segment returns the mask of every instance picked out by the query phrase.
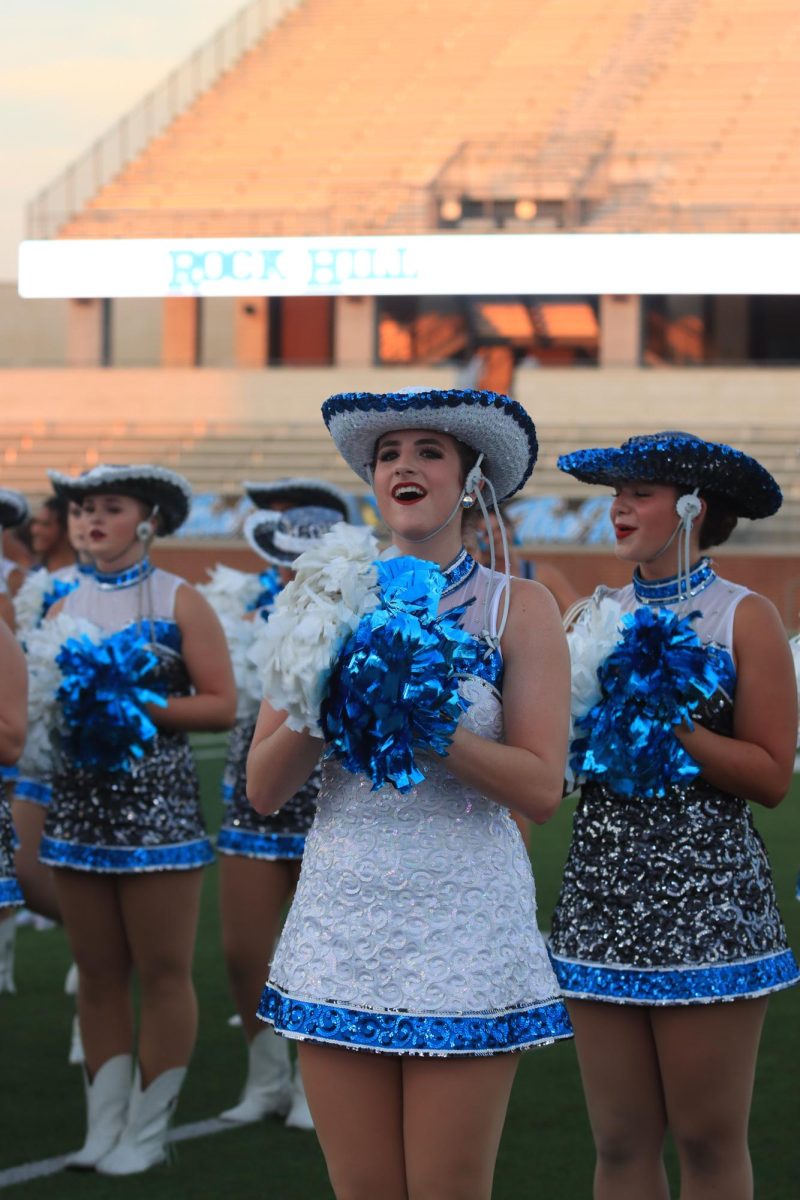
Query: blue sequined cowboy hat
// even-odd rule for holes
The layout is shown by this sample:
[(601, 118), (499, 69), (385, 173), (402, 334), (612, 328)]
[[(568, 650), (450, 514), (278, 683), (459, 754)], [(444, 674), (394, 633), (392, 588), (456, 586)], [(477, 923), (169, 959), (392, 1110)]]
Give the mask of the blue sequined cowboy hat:
[(538, 446), (534, 423), (522, 405), (504, 395), (469, 389), (409, 389), (390, 393), (345, 393), (332, 396), (323, 404), (322, 411), (326, 425), (342, 456), (359, 476), (369, 484), (377, 440), (386, 433), (408, 429), (427, 429), (449, 434), (484, 456), (482, 472), (492, 481), (499, 502), (517, 492), (530, 476), (537, 458)]
[(253, 550), (269, 563), (277, 566), (292, 567), (298, 556), (315, 545), (335, 525), (348, 518), (337, 508), (314, 505), (291, 508), (282, 512), (262, 510), (252, 513), (245, 520), (243, 529), (246, 540)]
[(735, 515), (752, 519), (768, 517), (778, 510), (782, 502), (782, 493), (773, 476), (754, 458), (726, 444), (706, 441), (695, 435), (677, 431), (666, 431), (632, 437), (618, 447), (582, 449), (559, 457), (557, 465), (563, 471), (584, 482), (610, 486), (638, 480), (668, 484), (689, 490), (698, 489), (700, 494), (717, 498)]
[(30, 513), (27, 501), (22, 493), (10, 489), (0, 488), (0, 528), (12, 528), (24, 522)]
[(101, 464), (75, 478), (53, 470), (47, 472), (55, 493), (79, 504), (89, 495), (114, 494), (132, 497), (152, 507), (158, 506), (159, 526), (158, 532), (165, 535), (174, 533), (189, 515), (192, 492), (189, 483), (179, 474), (166, 468), (151, 464), (115, 465)]
[(285, 477), (274, 481), (262, 482), (245, 481), (242, 486), (246, 495), (259, 509), (270, 509), (277, 504), (287, 508), (318, 507), (334, 508), (340, 511), (342, 519), (352, 523), (361, 523), (355, 498), (333, 484), (318, 479), (301, 477)]

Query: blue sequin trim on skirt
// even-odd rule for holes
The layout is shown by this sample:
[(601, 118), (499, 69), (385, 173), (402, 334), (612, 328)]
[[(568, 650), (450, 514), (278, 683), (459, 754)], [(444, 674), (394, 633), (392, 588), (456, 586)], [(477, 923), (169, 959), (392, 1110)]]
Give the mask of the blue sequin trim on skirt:
[(305, 836), (285, 834), (259, 834), (245, 830), (222, 827), (219, 831), (216, 846), (219, 853), (271, 860), (300, 860), (303, 856), (305, 845)]
[(65, 842), (45, 836), (41, 840), (40, 859), (45, 865), (97, 872), (122, 873), (146, 872), (161, 870), (186, 870), (209, 865), (215, 858), (210, 841), (204, 837), (188, 843), (147, 847), (100, 846)]
[(354, 1050), (426, 1056), (478, 1056), (517, 1051), (571, 1037), (572, 1029), (565, 1006), (559, 999), (528, 1008), (458, 1015), (437, 1014), (417, 1015), (404, 1012), (377, 1011), (304, 1001), (290, 997), (268, 984), (264, 990), (258, 1011), (259, 1018), (274, 1025), (276, 1032), (298, 1040), (308, 1040)]
[(33, 779), (21, 777), (14, 783), (14, 798), (38, 805), (42, 807), (48, 807), (52, 799), (52, 788), (48, 785)]
[(0, 879), (0, 908), (20, 905), (24, 905), (24, 898), (21, 890), (16, 880), (12, 878)]
[(551, 953), (551, 960), (560, 985), (567, 998), (598, 1000), (622, 1004), (659, 1005), (681, 1005), (709, 1003), (761, 996), (791, 986), (800, 980), (800, 972), (791, 950), (783, 950), (763, 957), (733, 963), (695, 967), (657, 968), (646, 969), (584, 963), (558, 958)]

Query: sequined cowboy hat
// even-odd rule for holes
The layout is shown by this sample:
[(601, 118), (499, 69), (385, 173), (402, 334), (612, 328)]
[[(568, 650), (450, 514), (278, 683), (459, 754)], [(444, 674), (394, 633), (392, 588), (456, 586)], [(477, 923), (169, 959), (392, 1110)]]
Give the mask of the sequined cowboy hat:
[(482, 471), (492, 481), (499, 502), (519, 490), (531, 474), (537, 457), (538, 447), (534, 423), (521, 405), (505, 395), (469, 389), (409, 389), (390, 393), (345, 393), (332, 396), (323, 404), (322, 411), (325, 422), (341, 454), (356, 473), (369, 484), (377, 439), (385, 433), (407, 429), (428, 429), (449, 434), (484, 456)]
[(695, 435), (677, 430), (631, 437), (618, 447), (582, 449), (559, 457), (558, 468), (584, 482), (612, 486), (623, 482), (640, 480), (668, 484), (681, 488), (696, 489), (703, 495), (717, 497), (735, 516), (753, 519), (768, 517), (778, 510), (782, 502), (782, 493), (773, 476), (754, 458), (726, 444), (706, 441)]
[(359, 511), (354, 497), (332, 484), (322, 480), (302, 477), (288, 477), (268, 482), (258, 482), (246, 481), (243, 485), (244, 492), (259, 509), (272, 509), (276, 504), (286, 508), (323, 507), (336, 509), (341, 512), (341, 518), (352, 523), (360, 523)]
[(11, 528), (23, 522), (29, 516), (29, 509), (27, 501), (21, 493), (10, 489), (0, 488), (0, 528)]
[(308, 505), (293, 508), (281, 512), (265, 510), (252, 513), (246, 518), (243, 528), (245, 537), (251, 547), (266, 561), (277, 566), (291, 567), (299, 555), (313, 546), (335, 525), (348, 519), (339, 509), (317, 505)]
[(158, 506), (160, 534), (170, 534), (179, 528), (189, 514), (192, 493), (190, 485), (181, 475), (166, 468), (150, 464), (117, 465), (101, 464), (75, 478), (53, 470), (47, 472), (56, 493), (80, 504), (87, 495), (110, 494), (129, 496), (151, 506)]

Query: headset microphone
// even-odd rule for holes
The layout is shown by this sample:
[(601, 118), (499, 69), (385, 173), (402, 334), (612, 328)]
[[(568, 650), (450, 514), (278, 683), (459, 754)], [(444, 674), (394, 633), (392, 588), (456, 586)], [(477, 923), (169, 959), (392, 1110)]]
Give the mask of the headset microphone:
[(676, 503), (676, 510), (678, 515), (684, 523), (692, 522), (700, 513), (702, 509), (702, 505), (700, 500), (696, 492), (685, 494), (679, 497)]
[(150, 543), (155, 535), (155, 530), (154, 523), (159, 513), (159, 507), (156, 503), (153, 508), (148, 519), (142, 521), (137, 525), (136, 532), (136, 536), (138, 540), (146, 545)]

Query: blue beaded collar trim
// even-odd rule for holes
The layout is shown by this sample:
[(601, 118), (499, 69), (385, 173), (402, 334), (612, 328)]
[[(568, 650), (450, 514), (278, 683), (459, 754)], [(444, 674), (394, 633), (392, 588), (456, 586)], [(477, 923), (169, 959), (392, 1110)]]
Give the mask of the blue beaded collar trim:
[(477, 563), (468, 552), (466, 548), (462, 548), (454, 560), (447, 566), (442, 569), (446, 582), (442, 597), (450, 595), (465, 583), (477, 569)]
[(41, 839), (40, 852), (40, 862), (55, 867), (66, 867), (94, 872), (131, 873), (161, 870), (191, 869), (207, 865), (214, 861), (214, 853), (209, 838), (202, 838), (186, 843), (147, 847), (113, 847), (72, 843), (45, 836)]
[(551, 960), (560, 985), (567, 997), (600, 1000), (625, 1004), (666, 1005), (709, 1003), (764, 995), (791, 986), (800, 980), (800, 972), (791, 951), (787, 949), (770, 955), (729, 964), (694, 967), (636, 969), (629, 967), (594, 965), (556, 957), (551, 952)]
[(12, 878), (0, 879), (0, 908), (20, 905), (24, 904), (24, 898), (21, 890), (16, 880)]
[[(679, 593), (677, 575), (665, 579), (650, 582), (642, 579), (638, 567), (633, 576), (633, 586), (636, 599), (643, 604), (665, 605), (676, 603), (685, 598), (686, 593)], [(709, 558), (704, 558), (692, 569), (689, 579), (688, 595), (694, 597), (702, 592), (718, 578)]]
[(81, 562), (77, 564), (77, 570), (79, 575), (88, 576), (96, 575), (94, 564), (87, 562)]
[(261, 834), (244, 830), (221, 827), (217, 839), (216, 848), (219, 853), (266, 860), (299, 860), (303, 857), (305, 846), (305, 836), (286, 834)]
[(52, 790), (50, 786), (37, 780), (21, 777), (14, 785), (14, 799), (22, 800), (39, 805), (43, 807), (48, 807), (52, 798)]
[(381, 1053), (408, 1054), (423, 1056), (478, 1056), (518, 1050), (531, 1046), (544, 1045), (572, 1036), (572, 1028), (564, 1005), (559, 999), (528, 1008), (458, 1015), (438, 1014), (416, 1015), (405, 1012), (383, 1012), (295, 1000), (269, 984), (264, 989), (258, 1011), (259, 1018), (274, 1025), (276, 1031), (292, 1038)]
[(119, 590), (131, 587), (150, 577), (155, 569), (148, 558), (144, 558), (133, 566), (122, 571), (114, 573), (102, 573), (96, 570), (94, 572), (94, 579), (98, 587), (102, 590)]
[(0, 780), (11, 781), (17, 779), (19, 774), (18, 766), (8, 766), (2, 765), (0, 768)]

